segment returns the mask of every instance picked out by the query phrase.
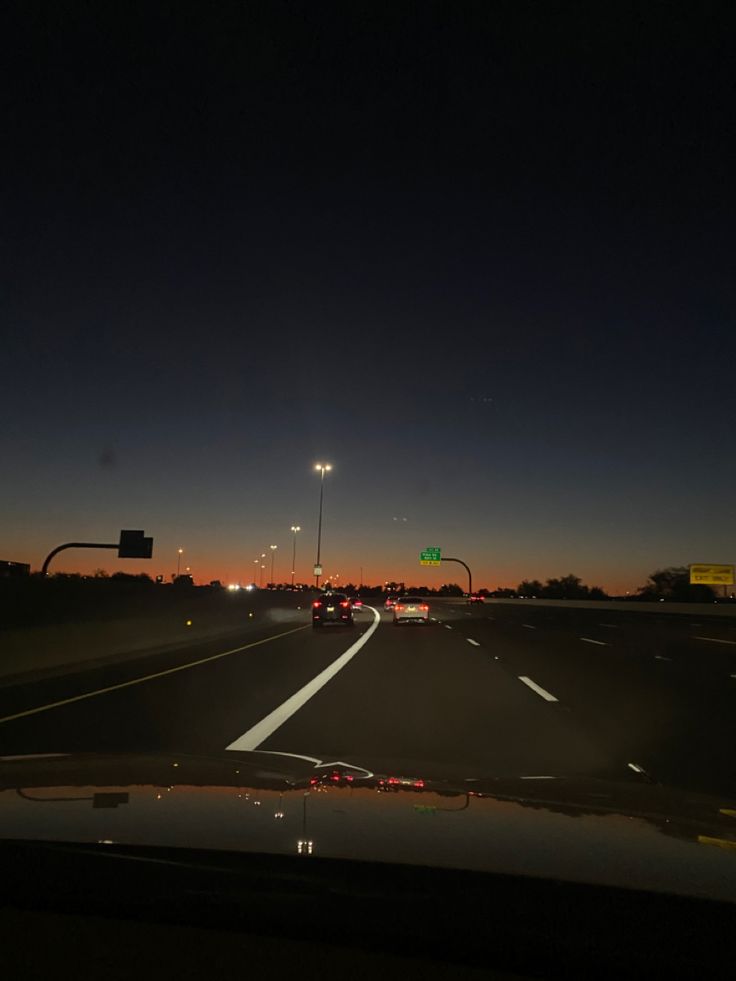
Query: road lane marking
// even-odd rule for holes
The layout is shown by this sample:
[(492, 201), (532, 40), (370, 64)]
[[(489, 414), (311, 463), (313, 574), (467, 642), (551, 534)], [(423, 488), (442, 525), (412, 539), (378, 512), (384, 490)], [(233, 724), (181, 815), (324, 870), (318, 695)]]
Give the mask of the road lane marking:
[(379, 626), (381, 619), (379, 612), (371, 607), (367, 607), (374, 613), (374, 623), (346, 651), (326, 668), (284, 702), (226, 747), (230, 751), (253, 751), (286, 722), (320, 691), (333, 677), (341, 671), (364, 646)]
[(599, 623), (598, 626), (606, 628), (617, 629), (619, 629), (620, 625), (616, 624), (606, 623)]
[(0, 724), (41, 713), (52, 709), (153, 680), (204, 664), (259, 646), (302, 630), (308, 629), (305, 625), (223, 652), (168, 669), (113, 685), (80, 694), (0, 718)]
[(534, 630), (537, 629), (536, 626), (529, 624), (524, 623), (524, 624), (521, 625), (525, 628)]
[(585, 642), (600, 646), (610, 646), (605, 642), (586, 637), (580, 637), (579, 639), (584, 642)]
[(471, 638), (466, 638), (467, 642), (472, 645), (477, 647), (481, 647), (480, 643)]
[(551, 780), (558, 779), (554, 776), (550, 775), (530, 775), (526, 776), (521, 776), (520, 779), (525, 780)]
[(444, 624), (445, 629), (449, 629), (451, 630), (453, 629), (452, 626), (448, 625), (449, 624)]
[(491, 621), (495, 620), (495, 617), (491, 616), (487, 616), (486, 619)]
[(518, 676), (520, 681), (521, 681), (531, 689), (547, 701), (552, 702), (557, 702), (558, 700), (555, 696), (548, 692), (540, 686), (536, 684), (533, 680), (526, 676)]
[(736, 646), (736, 641), (717, 638), (708, 637), (700, 636), (694, 636), (693, 639), (710, 642), (728, 645), (732, 646)]
[(633, 771), (640, 774), (645, 774), (645, 770), (642, 767), (635, 763), (630, 762), (626, 765)]
[(697, 835), (697, 839), (698, 843), (714, 846), (730, 850), (736, 849), (736, 841), (714, 837), (701, 835)]

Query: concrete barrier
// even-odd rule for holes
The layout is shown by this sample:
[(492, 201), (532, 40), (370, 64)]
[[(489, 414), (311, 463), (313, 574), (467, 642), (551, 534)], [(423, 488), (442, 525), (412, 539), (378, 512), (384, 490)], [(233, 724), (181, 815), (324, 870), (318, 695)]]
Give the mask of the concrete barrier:
[[(587, 600), (561, 600), (521, 598), (485, 598), (485, 604), (538, 607), (544, 606), (577, 609), (603, 610), (615, 612), (626, 611), (640, 613), (672, 614), (726, 617), (736, 618), (736, 603), (723, 601), (707, 603), (646, 602), (618, 600), (593, 601)], [(467, 598), (429, 597), (428, 602), (463, 604), (467, 602)]]

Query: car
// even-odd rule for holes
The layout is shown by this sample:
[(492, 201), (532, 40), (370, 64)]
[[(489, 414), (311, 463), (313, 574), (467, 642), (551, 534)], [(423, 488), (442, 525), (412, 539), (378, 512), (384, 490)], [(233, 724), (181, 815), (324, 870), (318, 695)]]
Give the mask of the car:
[(403, 621), (416, 621), (426, 623), (429, 621), (429, 606), (423, 597), (406, 596), (398, 598), (393, 608), (393, 621), (394, 625), (398, 625)]
[(397, 596), (389, 594), (385, 599), (384, 608), (385, 611), (389, 611), (392, 610), (398, 598)]
[(484, 604), (484, 596), (476, 594), (471, 594), (469, 597), (469, 603), (477, 603)]
[(360, 612), (363, 607), (363, 603), (362, 598), (356, 596), (350, 598), (353, 611)]
[(327, 623), (341, 624), (347, 626), (353, 626), (354, 622), (351, 602), (345, 594), (336, 592), (327, 592), (312, 602), (312, 628), (320, 627)]

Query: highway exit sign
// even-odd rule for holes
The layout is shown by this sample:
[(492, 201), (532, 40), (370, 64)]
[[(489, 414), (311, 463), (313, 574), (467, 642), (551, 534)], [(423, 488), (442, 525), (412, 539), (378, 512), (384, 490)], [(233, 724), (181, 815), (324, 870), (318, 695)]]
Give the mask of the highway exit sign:
[(712, 564), (693, 564), (689, 566), (691, 584), (724, 585), (734, 585), (734, 565)]
[(429, 547), (420, 552), (420, 564), (424, 566), (440, 566), (441, 562), (441, 548), (437, 547)]

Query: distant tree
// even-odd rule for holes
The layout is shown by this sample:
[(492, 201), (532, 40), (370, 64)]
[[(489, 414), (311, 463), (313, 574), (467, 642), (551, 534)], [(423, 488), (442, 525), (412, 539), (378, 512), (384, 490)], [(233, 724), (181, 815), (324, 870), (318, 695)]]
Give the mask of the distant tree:
[(657, 570), (650, 575), (646, 584), (638, 589), (639, 597), (646, 600), (661, 600), (676, 602), (713, 602), (715, 598), (715, 593), (709, 586), (697, 584), (692, 586), (689, 581), (689, 569), (685, 567), (668, 567)]
[(605, 600), (609, 598), (605, 591), (601, 587), (593, 586), (589, 588), (588, 598), (592, 600)]
[(525, 580), (519, 584), (516, 591), (520, 597), (539, 597), (543, 595), (544, 588), (541, 582), (537, 580), (533, 580), (529, 581)]
[(93, 575), (95, 579), (104, 579), (109, 578), (108, 572), (102, 568), (98, 568), (94, 570)]
[(546, 598), (555, 599), (584, 599), (588, 597), (588, 587), (582, 584), (581, 578), (569, 573), (568, 575), (558, 579), (548, 579), (544, 587), (542, 595)]
[(443, 584), (439, 590), (440, 595), (446, 596), (463, 597), (463, 589), (457, 583), (451, 583), (449, 584)]
[(514, 589), (506, 587), (497, 587), (491, 595), (497, 598), (516, 598), (516, 592)]

